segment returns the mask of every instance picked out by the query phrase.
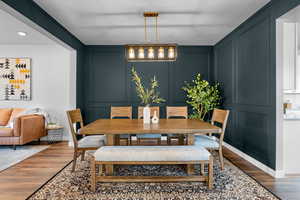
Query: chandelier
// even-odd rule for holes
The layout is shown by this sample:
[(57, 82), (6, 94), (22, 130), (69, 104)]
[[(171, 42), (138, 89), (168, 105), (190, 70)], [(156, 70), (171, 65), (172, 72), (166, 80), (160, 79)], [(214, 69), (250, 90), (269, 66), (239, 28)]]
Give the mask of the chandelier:
[[(144, 30), (145, 44), (129, 44), (125, 46), (125, 50), (126, 58), (128, 62), (155, 62), (172, 61), (176, 61), (177, 57), (177, 45), (175, 44), (159, 44), (158, 25), (158, 19), (159, 13), (157, 12), (144, 12)], [(147, 18), (155, 18), (155, 27), (156, 39), (156, 43), (152, 43), (148, 42), (147, 29)]]

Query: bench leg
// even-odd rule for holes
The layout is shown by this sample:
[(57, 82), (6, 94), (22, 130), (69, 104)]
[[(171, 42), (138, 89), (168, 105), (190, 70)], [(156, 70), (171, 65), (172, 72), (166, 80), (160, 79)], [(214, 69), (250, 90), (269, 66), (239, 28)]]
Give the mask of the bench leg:
[[(107, 140), (107, 146), (115, 146), (115, 136), (110, 134), (108, 134), (107, 136), (106, 134)], [(106, 168), (106, 174), (109, 175), (113, 175), (113, 165), (107, 165)]]
[(96, 168), (95, 164), (95, 160), (96, 159), (92, 158), (91, 167), (91, 189), (94, 193), (96, 190), (96, 173), (95, 166)]
[(210, 158), (208, 166), (208, 189), (212, 189), (213, 187), (213, 159), (211, 155)]

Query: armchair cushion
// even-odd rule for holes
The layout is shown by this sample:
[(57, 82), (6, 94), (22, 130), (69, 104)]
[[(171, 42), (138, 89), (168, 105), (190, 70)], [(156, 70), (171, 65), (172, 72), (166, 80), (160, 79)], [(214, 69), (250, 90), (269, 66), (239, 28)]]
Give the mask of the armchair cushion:
[(219, 142), (216, 137), (212, 136), (201, 135), (197, 135), (195, 138), (195, 145), (204, 147), (205, 148), (211, 149), (215, 149), (219, 148)]
[(9, 123), (14, 121), (15, 118), (20, 114), (26, 110), (22, 108), (13, 108), (9, 121)]
[(105, 145), (106, 137), (107, 136), (101, 135), (97, 135), (93, 136), (86, 136), (79, 140), (78, 143), (78, 147), (81, 148), (90, 148), (97, 147), (101, 148), (100, 147)]
[(1, 109), (0, 110), (0, 126), (6, 126), (11, 116), (12, 110), (11, 108), (3, 108)]
[(13, 136), (13, 129), (4, 127), (0, 127), (0, 137), (9, 137)]

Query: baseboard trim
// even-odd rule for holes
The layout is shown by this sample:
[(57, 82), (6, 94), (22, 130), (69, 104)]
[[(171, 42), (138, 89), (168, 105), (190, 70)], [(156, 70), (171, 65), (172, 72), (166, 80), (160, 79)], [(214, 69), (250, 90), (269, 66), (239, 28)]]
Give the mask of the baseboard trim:
[(275, 178), (282, 178), (286, 175), (285, 174), (283, 170), (277, 170), (277, 171), (272, 169), (264, 164), (260, 162), (248, 155), (244, 153), (236, 148), (225, 142), (223, 142), (223, 145), (227, 148), (241, 157), (257, 167), (268, 174)]

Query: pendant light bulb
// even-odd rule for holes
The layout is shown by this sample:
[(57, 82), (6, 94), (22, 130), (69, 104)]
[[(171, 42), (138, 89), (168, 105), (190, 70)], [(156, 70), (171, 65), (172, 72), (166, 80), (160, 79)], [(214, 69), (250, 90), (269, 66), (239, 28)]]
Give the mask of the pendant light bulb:
[(130, 47), (128, 51), (129, 56), (128, 54), (129, 58), (130, 59), (134, 59), (135, 57), (135, 53), (134, 48)]
[(154, 59), (154, 50), (151, 46), (148, 50), (148, 58), (150, 59)]
[(168, 57), (169, 59), (173, 59), (175, 56), (175, 54), (174, 47), (169, 47), (168, 52)]
[(159, 59), (163, 59), (164, 57), (164, 48), (162, 47), (161, 46), (158, 50), (158, 57)]
[(144, 48), (142, 47), (140, 47), (138, 51), (138, 57), (139, 59), (143, 59), (144, 57)]

